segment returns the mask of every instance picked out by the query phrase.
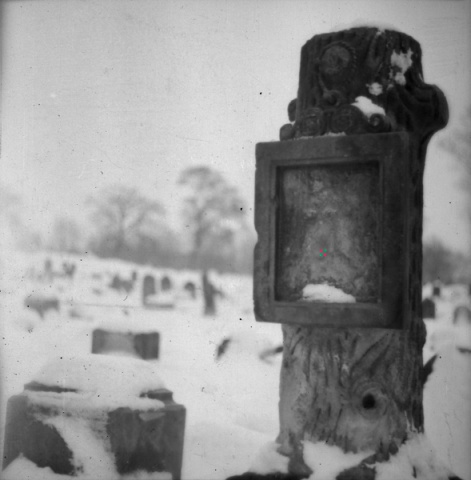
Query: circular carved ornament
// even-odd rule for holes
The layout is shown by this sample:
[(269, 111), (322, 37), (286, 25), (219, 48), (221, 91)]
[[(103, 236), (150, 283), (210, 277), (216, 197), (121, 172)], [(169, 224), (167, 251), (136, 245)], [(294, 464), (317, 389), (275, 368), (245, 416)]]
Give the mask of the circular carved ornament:
[(320, 61), (320, 72), (329, 77), (336, 77), (343, 76), (350, 72), (350, 71), (354, 65), (355, 61), (353, 53), (346, 45), (337, 43), (326, 48), (324, 52), (322, 53)]
[(316, 136), (320, 135), (324, 133), (325, 127), (325, 123), (324, 114), (322, 110), (318, 108), (311, 108), (306, 111), (304, 116), (300, 122), (299, 127), (299, 132), (300, 136)]
[(279, 138), (280, 136), (280, 141), (289, 140), (293, 139), (295, 134), (294, 126), (291, 124), (284, 124), (280, 129)]
[(380, 114), (374, 114), (369, 117), (368, 122), (369, 126), (368, 130), (374, 133), (378, 133), (387, 132), (391, 130), (391, 123), (388, 117), (384, 115)]
[(363, 121), (363, 115), (359, 109), (351, 105), (345, 105), (335, 110), (333, 114), (332, 114), (330, 126), (333, 133), (350, 133), (361, 128)]

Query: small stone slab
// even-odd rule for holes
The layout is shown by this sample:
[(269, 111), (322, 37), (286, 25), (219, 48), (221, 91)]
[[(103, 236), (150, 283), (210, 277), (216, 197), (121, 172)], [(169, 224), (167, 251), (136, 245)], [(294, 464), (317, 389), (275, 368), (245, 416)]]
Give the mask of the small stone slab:
[(92, 353), (97, 354), (111, 352), (125, 352), (137, 355), (144, 360), (155, 359), (159, 359), (160, 334), (157, 332), (149, 332), (141, 333), (125, 331), (120, 331), (100, 329), (93, 330), (92, 345)]

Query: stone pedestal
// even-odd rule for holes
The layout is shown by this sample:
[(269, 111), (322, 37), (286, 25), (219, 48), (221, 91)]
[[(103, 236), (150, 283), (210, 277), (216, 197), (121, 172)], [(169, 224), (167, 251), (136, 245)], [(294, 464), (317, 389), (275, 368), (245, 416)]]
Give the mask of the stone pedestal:
[(97, 329), (93, 331), (92, 344), (92, 353), (101, 354), (111, 352), (124, 352), (138, 355), (142, 359), (146, 360), (159, 358), (160, 335), (158, 332), (146, 332), (142, 333), (136, 332)]
[[(61, 402), (60, 397), (69, 395), (68, 400), (73, 392), (34, 383), (25, 386), (25, 390), (22, 394), (11, 397), (8, 402), (5, 435), (3, 468), (5, 468), (21, 454), (41, 468), (50, 467), (55, 473), (73, 476), (78, 475), (75, 446), (68, 444), (57, 428), (58, 422), (50, 422), (59, 417), (61, 422), (66, 423), (72, 418), (88, 424), (92, 436), (103, 441), (103, 448), (113, 456), (116, 471), (119, 475), (143, 470), (149, 472), (169, 472), (174, 480), (179, 480), (181, 476), (185, 420), (186, 412), (184, 407), (175, 403), (169, 390), (161, 389), (149, 392), (141, 396), (163, 402), (164, 406), (160, 408), (142, 410), (124, 407), (108, 411), (101, 410), (85, 403), (79, 411), (69, 409), (69, 402)], [(88, 441), (80, 436), (82, 431), (74, 431), (74, 444)]]

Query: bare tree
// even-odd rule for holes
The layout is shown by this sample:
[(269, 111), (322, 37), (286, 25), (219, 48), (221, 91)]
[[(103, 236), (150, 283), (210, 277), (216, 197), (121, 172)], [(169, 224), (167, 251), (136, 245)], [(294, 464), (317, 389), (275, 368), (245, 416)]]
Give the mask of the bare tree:
[(186, 187), (183, 209), (183, 216), (185, 227), (189, 230), (191, 238), (191, 266), (200, 267), (201, 256), (205, 248), (213, 248), (217, 245), (224, 249), (233, 244), (235, 231), (243, 225), (245, 215), (244, 208), (244, 202), (235, 187), (227, 183), (223, 176), (217, 171), (205, 166), (198, 166), (184, 170), (179, 179), (179, 184)]
[(89, 200), (92, 207), (92, 219), (97, 227), (102, 250), (107, 250), (110, 256), (121, 258), (125, 257), (127, 252), (139, 239), (141, 235), (153, 229), (157, 230), (162, 221), (164, 211), (162, 206), (157, 201), (151, 200), (140, 194), (137, 189), (118, 185), (103, 190), (100, 194)]
[(8, 186), (4, 184), (0, 184), (0, 245), (3, 247), (9, 245), (23, 250), (32, 251), (41, 250), (44, 246), (43, 237), (31, 220), (26, 222), (23, 214), (24, 210), (24, 205), (21, 196)]
[(62, 252), (76, 253), (80, 250), (82, 239), (81, 228), (75, 220), (65, 217), (59, 217), (55, 219), (52, 230), (52, 234), (49, 243), (50, 248)]
[(443, 245), (439, 240), (434, 238), (427, 242), (424, 242), (423, 249), (423, 282), (426, 283), (440, 280), (445, 283), (450, 283), (454, 280), (455, 260), (455, 254)]

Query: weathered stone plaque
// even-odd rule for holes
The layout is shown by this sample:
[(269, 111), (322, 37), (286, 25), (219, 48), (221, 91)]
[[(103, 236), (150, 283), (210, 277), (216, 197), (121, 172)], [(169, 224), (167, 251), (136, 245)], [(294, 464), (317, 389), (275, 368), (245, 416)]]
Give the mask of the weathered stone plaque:
[(407, 167), (410, 153), (409, 136), (403, 133), (327, 137), (257, 144), (256, 208), (256, 225), (259, 237), (255, 271), (255, 308), (257, 319), (263, 321), (334, 326), (402, 327), (405, 319), (404, 300), (407, 289), (406, 266), (407, 254)]
[[(303, 299), (303, 290), (307, 286), (329, 282), (354, 297), (357, 302), (375, 303), (379, 302), (379, 271), (380, 197), (379, 164), (375, 162), (350, 164), (323, 164), (306, 167), (286, 167), (278, 169), (279, 185), (279, 204), (277, 218), (279, 237), (277, 241), (277, 268), (275, 298), (282, 301), (298, 301)], [(363, 271), (361, 276), (356, 272)]]

